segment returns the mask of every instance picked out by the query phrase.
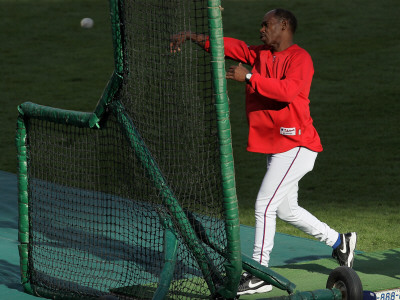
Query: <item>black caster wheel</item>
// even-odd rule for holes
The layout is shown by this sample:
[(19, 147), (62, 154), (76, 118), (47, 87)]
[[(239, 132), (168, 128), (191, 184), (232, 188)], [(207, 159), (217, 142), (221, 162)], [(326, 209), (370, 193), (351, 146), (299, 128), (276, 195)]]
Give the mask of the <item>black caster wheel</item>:
[(352, 269), (348, 267), (344, 266), (340, 266), (332, 271), (329, 276), (327, 281), (326, 288), (329, 289), (335, 288), (341, 291), (342, 296), (342, 300), (363, 300), (363, 289), (361, 281), (359, 277), (356, 272)]

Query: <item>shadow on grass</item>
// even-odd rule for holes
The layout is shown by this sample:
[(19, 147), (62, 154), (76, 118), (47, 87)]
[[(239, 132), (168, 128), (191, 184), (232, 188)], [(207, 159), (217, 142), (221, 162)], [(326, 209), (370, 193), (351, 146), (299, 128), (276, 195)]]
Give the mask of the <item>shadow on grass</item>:
[(290, 265), (273, 267), (275, 268), (273, 269), (284, 269), (299, 270), (303, 270), (314, 273), (318, 273), (326, 275), (330, 274), (332, 270), (332, 268), (327, 267), (316, 262), (311, 262), (309, 263), (303, 263)]
[(321, 259), (326, 259), (331, 257), (328, 255), (309, 255), (311, 256), (294, 257), (286, 260), (285, 263), (288, 264), (293, 264), (300, 263), (306, 261), (313, 261)]
[(400, 248), (385, 251), (381, 253), (374, 253), (370, 254), (366, 253), (364, 254), (360, 254), (356, 262), (356, 270), (363, 273), (368, 274), (373, 274), (382, 275), (398, 279), (400, 279), (400, 268), (399, 270), (400, 262)]
[[(357, 254), (355, 260), (354, 265), (354, 269), (358, 272), (366, 274), (377, 275), (381, 275), (397, 279), (400, 279), (400, 270), (398, 266), (400, 266), (400, 249), (393, 249), (382, 252), (372, 253), (361, 253)], [(332, 272), (332, 268), (331, 268), (324, 263), (318, 263), (318, 261), (314, 261), (309, 263), (302, 263), (290, 265), (273, 267), (277, 269), (281, 269), (304, 270), (310, 272), (323, 274), (328, 275)]]

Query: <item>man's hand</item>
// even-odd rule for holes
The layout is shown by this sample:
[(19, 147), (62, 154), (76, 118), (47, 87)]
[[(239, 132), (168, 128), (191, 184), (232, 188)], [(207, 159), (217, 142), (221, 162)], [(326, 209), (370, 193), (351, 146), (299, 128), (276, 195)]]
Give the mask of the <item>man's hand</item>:
[(170, 52), (173, 53), (180, 52), (181, 50), (180, 46), (188, 39), (188, 35), (190, 38), (190, 33), (188, 32), (181, 32), (176, 34), (175, 34), (170, 37)]
[(204, 48), (207, 40), (208, 38), (206, 35), (202, 34), (193, 33), (189, 31), (185, 31), (175, 34), (170, 37), (170, 52), (173, 53), (180, 52), (181, 50), (181, 46), (186, 40), (190, 40), (195, 43)]
[(227, 70), (226, 77), (227, 79), (231, 79), (236, 81), (243, 82), (245, 81), (245, 77), (248, 72), (249, 74), (249, 72), (246, 67), (243, 66), (242, 63), (240, 63), (236, 66), (231, 66), (228, 71)]

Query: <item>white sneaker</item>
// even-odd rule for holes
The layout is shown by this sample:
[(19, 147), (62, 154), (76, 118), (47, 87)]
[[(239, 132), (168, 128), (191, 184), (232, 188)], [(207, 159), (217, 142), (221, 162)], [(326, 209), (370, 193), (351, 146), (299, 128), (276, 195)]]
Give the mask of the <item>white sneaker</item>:
[(242, 274), (239, 285), (237, 295), (244, 295), (260, 293), (264, 293), (268, 292), (272, 290), (272, 285), (271, 285), (252, 275), (246, 272)]

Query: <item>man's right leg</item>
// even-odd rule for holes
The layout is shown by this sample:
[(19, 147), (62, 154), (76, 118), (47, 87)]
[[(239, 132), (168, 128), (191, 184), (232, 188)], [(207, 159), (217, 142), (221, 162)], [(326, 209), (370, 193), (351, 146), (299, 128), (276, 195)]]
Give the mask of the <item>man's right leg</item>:
[[(283, 153), (271, 155), (268, 158), (267, 170), (261, 185), (257, 198), (255, 206), (256, 225), (255, 232), (255, 240), (252, 258), (264, 266), (268, 266), (270, 254), (273, 247), (276, 223), (276, 212), (282, 199), (286, 197), (289, 190), (294, 185), (309, 171), (310, 167), (314, 162), (312, 161), (305, 164), (297, 161), (298, 154), (303, 151), (301, 147), (298, 147)], [(246, 273), (242, 278), (239, 288), (240, 295), (247, 294), (261, 293), (273, 288), (259, 279)]]
[(312, 157), (304, 156), (308, 149), (301, 147), (297, 147), (286, 152), (268, 156), (267, 170), (263, 180), (256, 200), (255, 209), (256, 224), (255, 229), (255, 240), (252, 258), (264, 266), (268, 266), (270, 256), (273, 246), (276, 227), (276, 219), (277, 211), (283, 202), (287, 201), (287, 197), (294, 188), (297, 188), (299, 180), (307, 173), (312, 170), (316, 156), (316, 152)]

